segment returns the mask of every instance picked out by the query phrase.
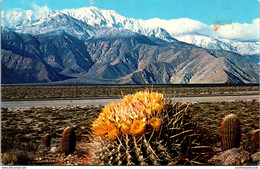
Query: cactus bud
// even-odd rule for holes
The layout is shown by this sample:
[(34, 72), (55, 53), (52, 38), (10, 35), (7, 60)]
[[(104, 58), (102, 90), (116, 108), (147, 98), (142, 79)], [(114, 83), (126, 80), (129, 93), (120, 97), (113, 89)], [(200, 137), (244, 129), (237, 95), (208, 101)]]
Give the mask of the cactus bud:
[(225, 116), (221, 124), (220, 132), (221, 138), (221, 147), (223, 151), (234, 148), (238, 148), (240, 146), (241, 134), (240, 121), (238, 117), (234, 114), (230, 114), (226, 116)]
[(62, 134), (62, 150), (65, 154), (66, 155), (71, 154), (75, 151), (76, 141), (76, 137), (75, 128), (71, 127), (67, 127), (67, 129), (66, 127)]

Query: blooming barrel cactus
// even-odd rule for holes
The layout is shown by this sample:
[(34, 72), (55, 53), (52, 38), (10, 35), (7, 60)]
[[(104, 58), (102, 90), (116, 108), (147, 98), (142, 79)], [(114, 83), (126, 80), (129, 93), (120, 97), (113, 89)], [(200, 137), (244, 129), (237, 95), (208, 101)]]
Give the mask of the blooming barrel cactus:
[[(180, 103), (176, 102), (172, 104), (166, 103), (163, 94), (157, 92), (141, 91), (134, 94), (125, 96), (121, 102), (117, 103), (111, 103), (104, 107), (98, 118), (93, 122), (92, 131), (93, 131), (92, 144), (93, 149), (92, 153), (92, 163), (95, 165), (157, 165), (192, 164), (201, 164), (205, 163), (210, 154), (211, 148), (207, 146), (202, 146), (199, 140), (200, 133), (198, 133), (195, 127), (191, 122), (191, 118), (189, 114), (187, 114), (187, 105), (181, 105)], [(169, 99), (167, 102), (171, 102)]]
[(160, 126), (161, 122), (160, 116), (162, 111), (165, 106), (163, 100), (163, 95), (158, 93), (139, 92), (134, 95), (128, 95), (124, 98), (122, 102), (117, 104), (113, 103), (109, 104), (104, 108), (102, 113), (99, 115), (98, 119), (94, 121), (93, 125), (93, 129), (94, 133), (98, 136), (106, 137), (110, 140), (116, 139), (118, 135), (125, 134), (129, 134), (133, 136), (140, 135), (144, 132), (146, 128), (157, 130)]

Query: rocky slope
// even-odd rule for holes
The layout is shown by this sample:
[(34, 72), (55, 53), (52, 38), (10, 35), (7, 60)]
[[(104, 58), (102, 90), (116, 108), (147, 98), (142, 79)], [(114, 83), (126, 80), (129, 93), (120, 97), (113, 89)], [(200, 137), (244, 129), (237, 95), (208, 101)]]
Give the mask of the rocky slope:
[[(106, 31), (96, 31), (96, 36), (90, 38), (84, 41), (72, 36), (64, 31), (60, 31), (37, 35), (32, 35), (13, 32), (5, 27), (2, 31), (2, 71), (3, 83), (22, 83), (45, 82), (62, 81), (62, 83), (75, 83), (75, 81), (82, 83), (115, 83), (142, 84), (179, 83), (254, 83), (258, 82), (258, 66), (239, 54), (223, 51), (208, 50), (179, 42), (170, 43), (157, 38), (147, 37), (127, 30), (111, 29), (105, 28)], [(24, 80), (20, 77), (27, 77), (28, 80)]]
[(111, 84), (115, 83), (132, 84), (207, 83), (258, 83), (259, 77), (259, 66), (256, 58), (252, 59), (249, 55), (245, 56), (232, 52), (223, 51), (227, 49), (223, 46), (221, 50), (206, 49), (178, 41), (171, 36), (168, 32), (161, 28), (152, 28), (148, 27), (140, 21), (126, 18), (113, 11), (103, 10), (96, 8), (83, 8), (78, 10), (56, 11), (48, 11), (44, 13), (35, 13), (35, 11), (26, 11), (20, 10), (2, 11), (1, 43), (2, 83), (42, 83), (46, 82), (67, 83), (94, 83), (98, 84), (102, 83)]

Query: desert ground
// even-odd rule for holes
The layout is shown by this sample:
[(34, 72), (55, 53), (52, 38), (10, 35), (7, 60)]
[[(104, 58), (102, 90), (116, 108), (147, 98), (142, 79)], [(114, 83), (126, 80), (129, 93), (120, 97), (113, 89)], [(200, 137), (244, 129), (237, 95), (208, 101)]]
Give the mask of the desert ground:
[[(104, 105), (92, 104), (84, 105), (72, 105), (60, 107), (50, 106), (41, 106), (26, 108), (14, 108), (1, 106), (1, 157), (3, 165), (91, 165), (90, 158), (91, 158), (88, 146), (90, 141), (88, 136), (91, 134), (91, 125), (93, 120), (98, 117)], [(255, 95), (259, 94), (259, 86), (205, 87), (185, 87), (139, 86), (97, 86), (99, 87), (78, 85), (79, 86), (2, 86), (2, 102), (9, 101), (20, 101), (25, 100), (32, 101), (62, 98), (76, 98), (80, 99), (87, 98), (119, 98), (123, 95), (146, 89), (151, 90), (155, 90), (164, 93), (168, 97), (173, 97), (178, 98), (181, 93), (183, 96), (201, 96), (212, 95), (216, 96), (227, 95), (235, 97), (238, 95)], [(207, 138), (204, 138), (214, 151), (213, 155), (220, 152), (221, 148), (219, 128), (223, 117), (231, 113), (235, 114), (240, 118), (242, 135), (241, 147), (248, 152), (252, 153), (252, 143), (251, 138), (254, 130), (260, 128), (259, 123), (260, 119), (259, 112), (259, 99), (239, 100), (226, 101), (216, 100), (192, 102), (189, 106), (188, 113), (193, 114), (193, 120), (203, 132), (206, 132)], [(76, 128), (77, 143), (75, 153), (66, 156), (62, 151), (61, 144), (61, 138), (63, 130), (68, 126), (72, 126)], [(48, 132), (52, 137), (51, 147), (44, 147), (43, 138)]]

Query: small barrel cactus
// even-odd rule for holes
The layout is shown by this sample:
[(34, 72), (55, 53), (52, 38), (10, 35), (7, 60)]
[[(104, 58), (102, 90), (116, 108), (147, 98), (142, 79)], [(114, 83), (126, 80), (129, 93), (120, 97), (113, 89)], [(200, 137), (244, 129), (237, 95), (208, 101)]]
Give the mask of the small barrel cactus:
[(237, 148), (240, 146), (241, 136), (241, 132), (240, 121), (238, 117), (234, 114), (230, 114), (226, 116), (225, 116), (221, 124), (220, 132), (221, 138), (221, 147), (223, 151), (228, 150), (233, 148)]
[(202, 146), (199, 140), (200, 133), (198, 133), (194, 125), (191, 124), (190, 116), (186, 114), (187, 107), (177, 102), (173, 104), (166, 103), (163, 95), (157, 92), (141, 91), (134, 94), (125, 96), (121, 102), (117, 103), (111, 103), (104, 107), (98, 118), (94, 121), (92, 126), (93, 136), (91, 139), (91, 143), (93, 148), (92, 153), (92, 165), (164, 165), (187, 164), (202, 164), (206, 162), (210, 154), (211, 148), (207, 146)]
[(44, 138), (44, 143), (45, 147), (50, 147), (51, 143), (51, 135), (49, 133), (45, 135)]
[(260, 134), (260, 129), (256, 129), (258, 130), (255, 130), (253, 134), (252, 139), (254, 145), (253, 146), (253, 152), (257, 152), (259, 148)]
[(72, 154), (74, 153), (76, 144), (76, 137), (75, 128), (73, 127), (69, 127), (65, 128), (62, 134), (62, 151), (66, 154), (64, 155)]

